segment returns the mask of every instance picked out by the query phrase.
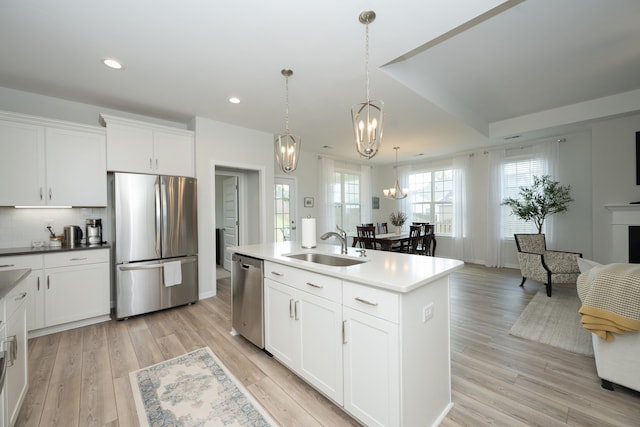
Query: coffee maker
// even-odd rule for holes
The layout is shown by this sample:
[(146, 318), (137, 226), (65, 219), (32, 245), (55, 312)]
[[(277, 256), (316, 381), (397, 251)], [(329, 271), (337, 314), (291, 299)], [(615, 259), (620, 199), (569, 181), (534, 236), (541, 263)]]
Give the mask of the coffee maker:
[(85, 241), (87, 245), (98, 245), (102, 244), (102, 223), (101, 219), (87, 219), (86, 224)]

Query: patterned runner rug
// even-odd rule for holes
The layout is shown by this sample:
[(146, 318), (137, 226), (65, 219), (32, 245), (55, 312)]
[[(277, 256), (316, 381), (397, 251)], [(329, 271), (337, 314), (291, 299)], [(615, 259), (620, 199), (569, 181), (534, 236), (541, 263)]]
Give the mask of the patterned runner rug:
[(509, 332), (512, 335), (564, 349), (576, 353), (593, 356), (593, 350), (591, 338), (591, 333), (582, 327), (578, 311), (581, 305), (575, 286), (571, 287), (553, 286), (552, 297), (547, 297), (545, 288), (542, 284), (539, 290), (527, 306)]
[(140, 424), (144, 427), (151, 426), (262, 426), (269, 427), (278, 425), (249, 393), (239, 381), (231, 375), (221, 362), (207, 346), (186, 354), (130, 373), (130, 378)]

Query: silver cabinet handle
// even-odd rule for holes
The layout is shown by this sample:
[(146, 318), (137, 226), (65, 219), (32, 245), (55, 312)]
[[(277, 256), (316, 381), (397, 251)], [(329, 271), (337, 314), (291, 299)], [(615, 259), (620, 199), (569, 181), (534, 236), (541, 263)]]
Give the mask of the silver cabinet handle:
[(299, 320), (299, 301), (295, 301), (294, 308), (295, 306), (295, 320)]
[(47, 289), (50, 289), (50, 277), (48, 274), (47, 279)]
[(343, 320), (342, 325), (342, 340), (343, 344), (345, 344), (347, 343), (346, 330), (346, 324), (347, 320)]
[(14, 264), (7, 264), (3, 265), (0, 265), (0, 268), (13, 267), (16, 265)]
[(280, 276), (280, 277), (284, 276), (284, 274), (277, 272), (273, 271), (270, 273), (276, 276)]
[(24, 291), (21, 295), (15, 298), (14, 297), (14, 301), (19, 301), (23, 299), (27, 296), (27, 293), (25, 292)]
[(294, 311), (293, 307), (294, 303), (294, 299), (290, 299), (289, 306), (289, 312), (290, 318), (294, 318)]
[(40, 288), (40, 278), (38, 275), (37, 280), (37, 289), (39, 292)]
[(149, 169), (152, 169), (152, 158), (149, 158)]
[(355, 301), (356, 300), (362, 303), (373, 306), (377, 306), (379, 304), (376, 302), (372, 302), (365, 299), (359, 297), (355, 297)]
[(315, 288), (322, 289), (323, 287), (322, 285), (318, 285), (311, 282), (306, 282), (307, 285)]
[(71, 258), (68, 260), (73, 261), (80, 261), (88, 259), (87, 257), (74, 257), (76, 258)]
[(43, 200), (43, 189), (44, 188), (40, 187), (39, 196), (40, 194), (40, 200)]
[(158, 164), (159, 166), (158, 160), (156, 157), (155, 162), (156, 169), (158, 169)]
[(49, 200), (52, 200), (52, 190), (50, 186), (49, 191)]

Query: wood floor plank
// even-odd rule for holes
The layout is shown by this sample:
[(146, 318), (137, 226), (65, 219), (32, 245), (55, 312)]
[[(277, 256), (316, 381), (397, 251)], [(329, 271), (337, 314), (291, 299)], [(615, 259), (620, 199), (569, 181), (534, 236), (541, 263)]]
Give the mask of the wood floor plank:
[(128, 377), (128, 373), (140, 368), (133, 344), (129, 333), (129, 329), (125, 321), (113, 321), (108, 323), (109, 327), (107, 330), (107, 341), (113, 378)]
[(118, 419), (109, 352), (99, 349), (88, 350), (83, 352), (81, 391), (79, 421), (81, 426), (101, 426), (112, 422)]
[(129, 377), (128, 376), (114, 378), (113, 383), (116, 399), (116, 403), (119, 425), (123, 427), (139, 427), (139, 423)]

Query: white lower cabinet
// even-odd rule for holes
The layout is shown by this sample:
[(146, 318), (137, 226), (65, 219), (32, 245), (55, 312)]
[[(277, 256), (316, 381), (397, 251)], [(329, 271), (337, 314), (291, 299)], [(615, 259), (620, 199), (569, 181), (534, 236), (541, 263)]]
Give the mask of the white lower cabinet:
[(5, 401), (6, 421), (8, 426), (13, 426), (17, 419), (23, 401), (27, 393), (28, 383), (27, 333), (26, 320), (26, 301), (28, 293), (26, 283), (23, 281), (4, 297), (6, 321), (6, 337), (3, 347), (7, 354), (7, 366), (5, 381)]
[(265, 348), (278, 360), (331, 399), (364, 425), (405, 427), (438, 425), (451, 407), (449, 333), (449, 299), (448, 276), (435, 279), (426, 285), (405, 293), (399, 293), (302, 270), (265, 261), (264, 297), (265, 311)]
[(110, 283), (109, 248), (55, 252), (35, 255), (8, 256), (0, 258), (0, 270), (23, 268), (31, 268), (32, 272), (23, 281), (27, 289), (27, 330), (34, 336), (65, 329), (59, 326), (71, 322), (96, 323), (88, 319), (107, 319), (110, 313)]
[(399, 426), (399, 399), (399, 340), (398, 325), (376, 317), (344, 306), (343, 312), (345, 327), (344, 366), (344, 408), (367, 426)]
[(44, 326), (47, 327), (109, 314), (110, 310), (110, 280), (109, 253), (108, 249), (94, 249), (96, 250), (74, 251), (48, 254), (44, 256), (46, 282), (44, 292)]
[(331, 299), (339, 295), (339, 281), (311, 274), (315, 280), (309, 279), (302, 281), (298, 280), (295, 270), (276, 265), (272, 267), (267, 264), (266, 271), (270, 274), (275, 271), (283, 275), (275, 277), (286, 284), (267, 277), (264, 282), (265, 320), (265, 348), (278, 360), (337, 403), (342, 404), (343, 396), (342, 351), (342, 308), (340, 302)]

